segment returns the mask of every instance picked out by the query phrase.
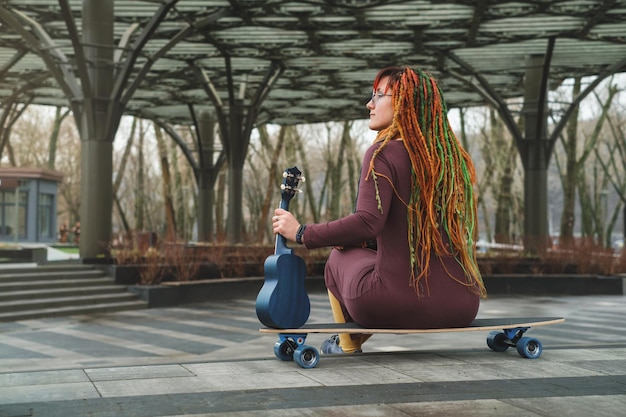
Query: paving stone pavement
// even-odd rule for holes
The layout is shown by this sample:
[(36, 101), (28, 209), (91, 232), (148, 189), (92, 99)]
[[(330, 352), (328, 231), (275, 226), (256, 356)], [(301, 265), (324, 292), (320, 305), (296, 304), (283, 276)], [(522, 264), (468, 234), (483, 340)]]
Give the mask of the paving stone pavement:
[[(323, 357), (315, 369), (300, 369), (295, 363), (279, 361), (273, 354), (274, 336), (260, 334), (254, 299), (238, 299), (184, 306), (84, 316), (0, 323), (0, 417), (33, 416), (120, 416), (296, 416), (444, 416), (622, 416), (626, 405), (626, 296), (541, 297), (491, 298), (483, 302), (478, 317), (565, 316), (566, 323), (531, 329), (528, 334), (541, 339), (545, 353), (537, 360), (522, 359), (513, 349), (500, 354), (487, 349), (483, 332), (414, 335), (375, 335), (364, 347), (364, 355)], [(332, 317), (325, 294), (310, 294), (312, 308), (310, 323), (330, 322)], [(320, 346), (324, 335), (310, 335), (306, 344)]]

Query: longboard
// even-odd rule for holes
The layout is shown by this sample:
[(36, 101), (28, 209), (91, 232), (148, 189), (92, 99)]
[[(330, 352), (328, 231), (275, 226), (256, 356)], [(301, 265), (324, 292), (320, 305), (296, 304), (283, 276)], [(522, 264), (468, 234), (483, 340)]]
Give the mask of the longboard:
[(522, 358), (536, 359), (540, 357), (543, 349), (539, 339), (523, 336), (532, 327), (546, 326), (565, 322), (565, 318), (555, 317), (529, 317), (527, 318), (502, 318), (476, 319), (467, 327), (451, 328), (409, 329), (365, 328), (353, 323), (334, 323), (306, 324), (302, 327), (289, 329), (261, 328), (260, 333), (277, 334), (279, 338), (274, 347), (274, 352), (277, 358), (286, 361), (294, 361), (302, 368), (315, 368), (320, 361), (320, 353), (316, 348), (305, 344), (307, 335), (311, 333), (323, 333), (327, 334), (344, 333), (385, 334), (421, 334), (455, 332), (486, 331), (491, 331), (487, 337), (487, 344), (490, 349), (499, 352), (504, 352), (510, 347), (515, 347)]

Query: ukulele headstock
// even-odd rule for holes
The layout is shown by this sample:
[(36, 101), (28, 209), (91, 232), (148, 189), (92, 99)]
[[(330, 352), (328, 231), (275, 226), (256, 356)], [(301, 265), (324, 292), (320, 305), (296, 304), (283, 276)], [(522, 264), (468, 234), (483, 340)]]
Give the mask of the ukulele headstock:
[(298, 187), (299, 183), (305, 181), (305, 178), (297, 167), (294, 167), (286, 169), (283, 173), (283, 181), (281, 185), (281, 196), (283, 202), (288, 202), (297, 193), (302, 191)]

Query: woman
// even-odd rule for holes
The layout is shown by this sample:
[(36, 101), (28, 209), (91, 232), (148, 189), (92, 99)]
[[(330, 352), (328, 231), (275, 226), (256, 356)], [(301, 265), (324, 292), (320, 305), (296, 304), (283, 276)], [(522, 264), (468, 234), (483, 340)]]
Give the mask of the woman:
[[(365, 152), (355, 213), (328, 223), (301, 225), (288, 210), (277, 209), (273, 218), (273, 231), (310, 248), (334, 246), (325, 268), (325, 280), (335, 322), (353, 322), (368, 328), (425, 328), (462, 327), (470, 324), (477, 314), (480, 297), (487, 294), (476, 264), (474, 245), (476, 233), (476, 203), (473, 188), (475, 169), (469, 156), (462, 148), (448, 123), (446, 106), (437, 83), (429, 74), (406, 67), (389, 67), (379, 72), (374, 81), (372, 97), (366, 106), (369, 110), (369, 128), (378, 132), (374, 144)], [(370, 335), (341, 334), (323, 342), (322, 354), (361, 352), (361, 345)], [(361, 242), (375, 240), (377, 250), (368, 249)]]

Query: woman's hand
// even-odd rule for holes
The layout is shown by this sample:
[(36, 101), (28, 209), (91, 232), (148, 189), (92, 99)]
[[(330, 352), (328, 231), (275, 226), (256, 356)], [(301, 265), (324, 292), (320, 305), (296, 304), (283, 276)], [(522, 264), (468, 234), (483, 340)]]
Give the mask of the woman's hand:
[(291, 212), (280, 208), (277, 208), (272, 219), (273, 232), (276, 234), (280, 234), (287, 239), (295, 242), (296, 238), (296, 234), (300, 225)]

